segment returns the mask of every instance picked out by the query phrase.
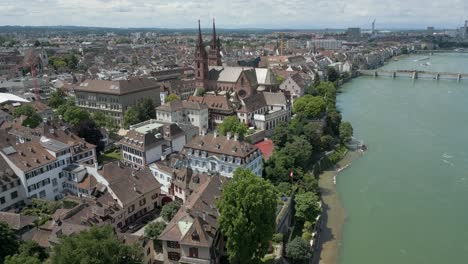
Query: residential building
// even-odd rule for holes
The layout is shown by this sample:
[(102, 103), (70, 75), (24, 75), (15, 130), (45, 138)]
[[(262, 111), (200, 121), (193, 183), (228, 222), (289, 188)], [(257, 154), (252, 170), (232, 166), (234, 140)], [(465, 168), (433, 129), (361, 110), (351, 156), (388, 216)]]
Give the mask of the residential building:
[(306, 87), (309, 85), (306, 80), (302, 78), (300, 74), (295, 74), (291, 75), (280, 84), (280, 90), (282, 90), (285, 94), (288, 100), (291, 104), (295, 101), (294, 100), (304, 95)]
[(164, 255), (164, 263), (184, 263), (197, 264), (204, 263), (208, 264), (220, 263), (221, 256), (225, 255), (225, 240), (220, 231), (218, 221), (219, 213), (216, 207), (216, 200), (221, 194), (221, 187), (226, 182), (225, 178), (218, 176), (212, 176), (205, 183), (201, 184), (197, 191), (193, 193), (183, 205), (161, 234), (159, 238), (162, 242)]
[(281, 93), (272, 93), (264, 92), (263, 95), (267, 109), (264, 113), (258, 113), (254, 114), (253, 118), (253, 122), (257, 129), (264, 130), (267, 137), (270, 137), (273, 133), (278, 124), (282, 122), (289, 122), (291, 118), (291, 110), (290, 103), (288, 103), (285, 94)]
[(156, 108), (156, 117), (158, 121), (180, 124), (189, 124), (198, 127), (200, 131), (208, 129), (208, 108), (206, 105), (199, 102), (189, 101), (185, 101), (177, 100), (160, 106)]
[(308, 49), (309, 48), (321, 49), (330, 50), (337, 50), (341, 49), (343, 41), (342, 40), (330, 39), (314, 39), (312, 40), (307, 42)]
[(25, 191), (22, 185), (19, 177), (10, 167), (3, 157), (4, 156), (0, 156), (0, 211), (7, 211), (14, 208), (18, 208), (24, 205)]
[(186, 155), (189, 161), (189, 165), (193, 170), (202, 172), (219, 173), (221, 176), (232, 177), (235, 170), (239, 167), (249, 169), (258, 176), (262, 176), (262, 155), (257, 147), (239, 139), (237, 133), (233, 136), (228, 132), (226, 136), (222, 136), (215, 132), (212, 134), (201, 135), (186, 144), (182, 152), (182, 154)]
[(19, 239), (22, 239), (23, 235), (29, 231), (30, 230), (34, 228), (34, 223), (37, 219), (37, 217), (35, 216), (31, 216), (27, 215), (8, 212), (0, 212), (0, 222), (5, 222), (8, 226), (15, 234)]
[(215, 95), (207, 94), (203, 96), (193, 96), (189, 97), (188, 102), (196, 102), (204, 104), (208, 107), (209, 115), (209, 128), (213, 128), (217, 125), (223, 122), (224, 118), (230, 116), (236, 115), (235, 111), (238, 107), (240, 103), (235, 95), (229, 98), (227, 95)]
[(123, 115), (129, 106), (135, 106), (145, 98), (151, 98), (156, 107), (160, 105), (160, 84), (154, 80), (141, 78), (136, 78), (134, 79), (114, 81), (98, 80), (86, 80), (75, 88), (76, 100), (76, 105), (91, 112), (102, 112), (107, 115), (113, 117), (119, 125), (123, 125)]
[(74, 134), (68, 126), (63, 120), (53, 121), (44, 118), (42, 123), (36, 128), (23, 127), (21, 119), (16, 119), (11, 122), (11, 127), (8, 131), (8, 134), (16, 136), (16, 143), (22, 143), (34, 140), (40, 140), (43, 138), (54, 140), (66, 145), (70, 147), (71, 151), (71, 162), (93, 164), (97, 161), (96, 154), (96, 146), (87, 142), (83, 139)]
[(187, 140), (185, 132), (176, 124), (164, 123), (154, 120), (149, 120), (142, 123), (131, 126), (124, 138), (120, 140), (122, 152), (122, 160), (127, 163), (136, 168), (146, 166), (154, 162), (171, 153), (181, 151)]

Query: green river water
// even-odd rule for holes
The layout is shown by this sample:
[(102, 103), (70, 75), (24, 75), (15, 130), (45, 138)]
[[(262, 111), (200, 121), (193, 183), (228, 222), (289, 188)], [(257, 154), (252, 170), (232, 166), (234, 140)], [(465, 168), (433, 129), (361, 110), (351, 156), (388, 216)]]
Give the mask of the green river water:
[[(339, 257), (339, 264), (418, 264), (468, 263), (468, 81), (421, 80), (360, 77), (344, 85), (341, 93), (338, 97), (338, 104), (344, 119), (352, 123), (356, 137), (365, 141), (370, 149), (337, 177), (337, 189), (346, 212), (346, 217)], [(431, 56), (430, 60), (414, 61), (427, 56), (406, 57), (386, 65), (383, 69), (415, 69), (431, 71), (468, 73), (468, 54), (444, 54)], [(430, 65), (423, 66), (426, 61)]]

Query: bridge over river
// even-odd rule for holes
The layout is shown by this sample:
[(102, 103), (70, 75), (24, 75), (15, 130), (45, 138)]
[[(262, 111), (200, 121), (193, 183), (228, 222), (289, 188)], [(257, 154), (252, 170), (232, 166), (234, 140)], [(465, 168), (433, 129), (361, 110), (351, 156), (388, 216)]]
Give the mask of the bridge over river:
[(359, 74), (363, 76), (385, 77), (396, 78), (400, 78), (423, 79), (446, 80), (455, 80), (459, 81), (464, 80), (468, 80), (468, 73), (459, 73), (439, 72), (435, 72), (416, 70), (380, 70), (359, 70)]

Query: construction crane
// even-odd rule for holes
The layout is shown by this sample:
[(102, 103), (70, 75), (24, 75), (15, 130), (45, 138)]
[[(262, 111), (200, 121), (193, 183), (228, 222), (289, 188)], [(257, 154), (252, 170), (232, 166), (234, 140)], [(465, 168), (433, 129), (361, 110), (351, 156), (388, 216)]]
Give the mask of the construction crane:
[(372, 23), (372, 35), (376, 34), (375, 33), (375, 25), (376, 19), (374, 19)]
[(23, 67), (30, 67), (31, 69), (31, 75), (33, 84), (33, 88), (35, 96), (35, 101), (36, 101), (40, 102), (41, 100), (39, 93), (39, 89), (36, 76), (37, 57), (33, 49), (29, 49), (25, 54)]
[(280, 55), (283, 56), (284, 42), (284, 33), (281, 33), (281, 42), (280, 46), (281, 45), (280, 50), (280, 52), (281, 50)]

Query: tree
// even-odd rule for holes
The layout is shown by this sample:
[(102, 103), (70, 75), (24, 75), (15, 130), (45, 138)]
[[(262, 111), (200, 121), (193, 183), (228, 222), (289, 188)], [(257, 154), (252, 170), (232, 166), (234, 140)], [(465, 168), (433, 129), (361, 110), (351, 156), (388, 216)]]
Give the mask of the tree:
[(180, 100), (179, 96), (178, 96), (175, 94), (170, 94), (165, 98), (165, 102), (163, 103), (171, 103), (169, 102)]
[(29, 255), (21, 253), (22, 254), (16, 254), (11, 256), (7, 256), (5, 259), (5, 260), (4, 264), (40, 264), (42, 263), (40, 259), (37, 257), (33, 255)]
[(64, 59), (69, 69), (76, 69), (77, 66), (79, 61), (77, 57), (73, 54), (67, 54)]
[(106, 128), (109, 133), (111, 134), (115, 133), (117, 129), (117, 125), (115, 119), (108, 115), (106, 115), (102, 112), (95, 112), (91, 114), (92, 120), (93, 120), (97, 127), (102, 127)]
[(39, 47), (41, 44), (39, 40), (36, 40), (34, 43), (34, 47)]
[(247, 169), (240, 168), (235, 171), (232, 179), (224, 186), (222, 194), (217, 203), (217, 207), (220, 213), (219, 222), (222, 233), (227, 237), (227, 241), (226, 245), (230, 263), (234, 264), (243, 263), (259, 263), (261, 258), (267, 253), (268, 246), (275, 230), (275, 215), (277, 199), (276, 191), (272, 184), (265, 180), (257, 176)]
[(288, 137), (290, 132), (288, 126), (289, 125), (285, 122), (280, 122), (276, 127), (274, 131), (272, 136), (272, 140), (276, 146), (280, 148), (284, 147), (284, 146), (288, 140)]
[(167, 225), (163, 222), (158, 222), (160, 221), (151, 223), (145, 227), (144, 233), (145, 237), (146, 237), (153, 240), (155, 245), (156, 245), (160, 248), (162, 245), (162, 243), (158, 238), (162, 232), (163, 232)]
[(325, 135), (320, 138), (320, 143), (321, 149), (325, 151), (329, 151), (329, 150), (333, 149), (333, 142), (334, 140), (332, 136), (328, 135)]
[(90, 115), (87, 111), (76, 106), (72, 106), (74, 107), (69, 107), (65, 112), (63, 116), (63, 119), (70, 124), (74, 126), (75, 126), (82, 122), (86, 121), (90, 119)]
[(306, 193), (296, 194), (294, 199), (295, 203), (295, 212), (296, 210), (295, 216), (298, 220), (303, 222), (307, 221), (314, 222), (316, 216), (320, 213), (319, 198), (315, 193), (311, 192), (304, 192)]
[(23, 254), (30, 256), (35, 256), (40, 260), (42, 261), (46, 259), (48, 256), (45, 250), (41, 247), (40, 247), (38, 243), (34, 241), (24, 241), (20, 246), (19, 251), (22, 255)]
[(321, 80), (320, 82), (320, 77), (318, 73), (319, 72), (315, 72), (314, 74), (313, 87), (316, 87), (320, 84)]
[(137, 109), (138, 113), (138, 117), (141, 122), (156, 118), (156, 111), (155, 106), (152, 99), (148, 97), (147, 97), (143, 99), (141, 103), (138, 104)]
[(309, 162), (312, 155), (313, 148), (311, 144), (307, 140), (304, 136), (293, 136), (291, 142), (286, 143), (285, 147), (280, 150), (284, 155), (291, 158), (296, 166), (306, 166)]
[(353, 130), (352, 125), (348, 122), (342, 122), (339, 128), (339, 136), (342, 143), (348, 143), (351, 139), (353, 135)]
[(124, 113), (123, 123), (125, 128), (127, 128), (132, 125), (136, 124), (140, 122), (139, 115), (139, 113), (135, 107), (128, 107), (126, 111)]
[(123, 264), (128, 263), (132, 264), (141, 263), (142, 259), (142, 253), (138, 245), (129, 246), (124, 244), (118, 240), (117, 236), (110, 225), (102, 227), (91, 227), (89, 230), (66, 236), (61, 237), (60, 242), (53, 247), (53, 251), (50, 260), (51, 264), (74, 263), (84, 263), (105, 264), (110, 263)]
[(331, 82), (320, 82), (316, 87), (318, 94), (328, 100), (332, 99), (334, 101), (336, 97), (336, 89), (335, 85)]
[(56, 110), (55, 114), (57, 117), (61, 115), (63, 118), (64, 116), (66, 111), (71, 108), (74, 107), (75, 107), (75, 99), (74, 97), (70, 97), (66, 100), (65, 104), (60, 105)]
[(302, 263), (307, 263), (308, 261), (312, 256), (312, 251), (310, 246), (305, 240), (300, 237), (297, 237), (287, 244), (286, 251), (287, 257), (291, 260), (293, 264)]
[(246, 132), (247, 132), (247, 128), (245, 124), (244, 124), (235, 116), (228, 116), (230, 117), (226, 117), (223, 121), (218, 127), (219, 132), (223, 135), (225, 135), (229, 132), (233, 133), (232, 134), (236, 133), (239, 135), (239, 139), (243, 139)]
[(42, 120), (41, 116), (40, 116), (36, 113), (34, 113), (34, 114), (28, 117), (22, 122), (22, 126), (30, 127), (31, 128), (35, 128), (40, 124)]
[(318, 118), (324, 111), (325, 113), (326, 107), (325, 100), (321, 97), (317, 96), (305, 95), (295, 100), (294, 104), (293, 105), (293, 109), (294, 113), (298, 114), (302, 114), (308, 118)]
[(28, 104), (24, 104), (14, 109), (13, 115), (16, 119), (17, 118), (23, 115), (29, 117), (33, 115), (36, 111), (34, 107), (32, 105)]
[(181, 206), (179, 202), (174, 201), (172, 202), (167, 204), (163, 206), (161, 211), (161, 215), (164, 220), (168, 222), (172, 219), (180, 208)]
[(327, 70), (328, 81), (333, 82), (337, 81), (338, 80), (340, 76), (338, 71), (334, 68), (332, 67), (328, 67)]
[(11, 256), (7, 256), (5, 260), (5, 264), (39, 264), (43, 262), (48, 256), (44, 249), (39, 246), (36, 241), (26, 241), (21, 244), (19, 249), (19, 253)]
[(0, 263), (4, 263), (3, 262), (6, 256), (13, 255), (18, 252), (18, 241), (15, 235), (11, 229), (9, 227), (7, 223), (3, 222), (0, 221)]
[(341, 115), (338, 111), (334, 110), (329, 110), (327, 116), (327, 120), (325, 129), (327, 134), (334, 136), (338, 136), (339, 134), (339, 128), (342, 120), (342, 116)]
[(96, 151), (98, 153), (104, 149), (104, 147), (101, 141), (103, 137), (103, 136), (100, 130), (92, 120), (85, 120), (75, 125), (73, 129), (76, 134), (81, 138), (83, 138), (88, 142), (96, 146), (97, 146)]
[(265, 170), (266, 178), (272, 182), (272, 183), (276, 184), (280, 182), (286, 182), (290, 180), (289, 175), (291, 171), (294, 167), (294, 160), (283, 152), (279, 151), (274, 151), (272, 155), (268, 160), (265, 165)]
[(52, 92), (49, 101), (48, 99), (48, 104), (50, 107), (55, 109), (62, 105), (63, 105), (67, 102), (66, 99), (66, 95), (63, 89), (57, 89), (56, 91)]
[(200, 87), (201, 88), (197, 88), (196, 92), (196, 96), (204, 96), (205, 92), (206, 92), (204, 88)]

